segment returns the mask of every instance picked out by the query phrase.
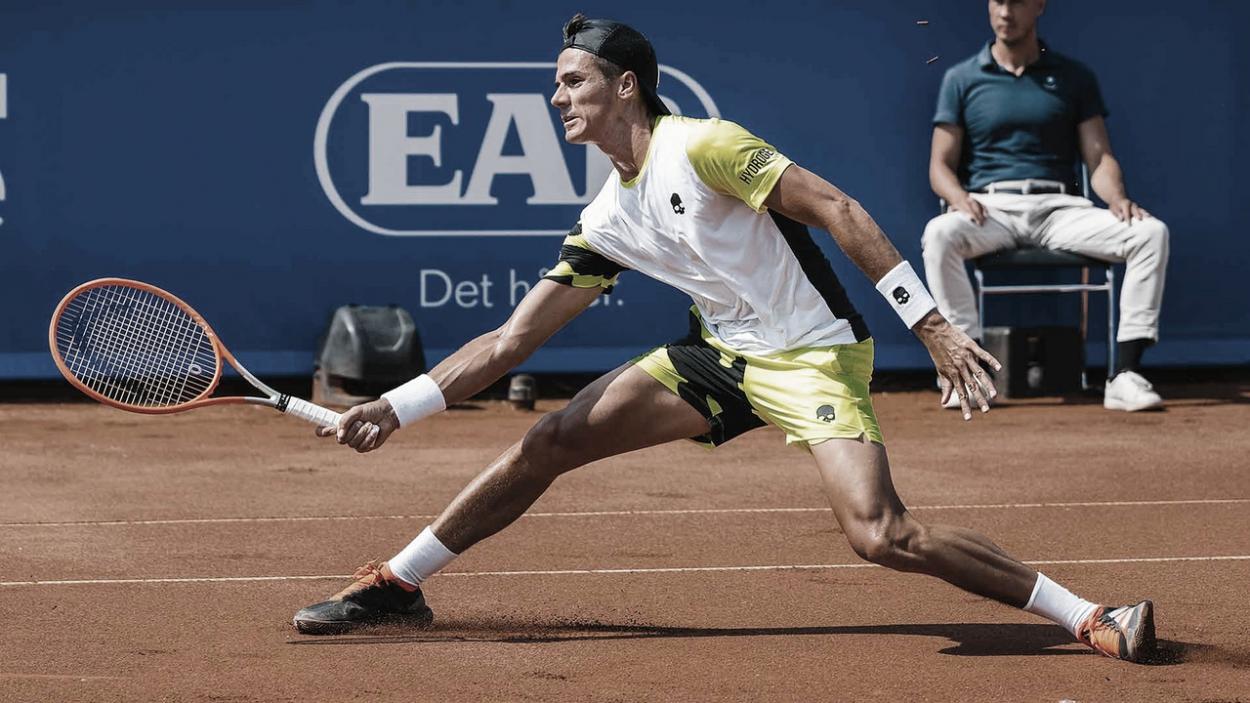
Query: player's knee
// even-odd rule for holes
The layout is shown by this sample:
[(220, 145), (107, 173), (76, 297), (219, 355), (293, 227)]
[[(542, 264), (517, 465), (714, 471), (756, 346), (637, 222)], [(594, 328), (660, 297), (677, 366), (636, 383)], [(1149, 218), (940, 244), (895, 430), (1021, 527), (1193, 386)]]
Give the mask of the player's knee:
[(577, 453), (582, 433), (576, 431), (565, 410), (546, 414), (527, 432), (522, 442), (521, 448), (528, 465), (539, 471), (558, 474), (570, 469), (569, 458)]
[(878, 519), (862, 522), (846, 532), (851, 546), (858, 556), (869, 562), (894, 569), (906, 569), (924, 549), (927, 538), (925, 529), (913, 520), (909, 520), (902, 516), (884, 516)]

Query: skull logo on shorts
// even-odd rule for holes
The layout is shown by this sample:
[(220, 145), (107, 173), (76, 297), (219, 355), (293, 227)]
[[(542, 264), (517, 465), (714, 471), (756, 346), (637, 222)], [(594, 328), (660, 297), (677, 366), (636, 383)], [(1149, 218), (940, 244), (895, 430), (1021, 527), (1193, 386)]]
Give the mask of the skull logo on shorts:
[(826, 404), (819, 407), (816, 412), (817, 419), (829, 424), (835, 420), (835, 411), (833, 405)]

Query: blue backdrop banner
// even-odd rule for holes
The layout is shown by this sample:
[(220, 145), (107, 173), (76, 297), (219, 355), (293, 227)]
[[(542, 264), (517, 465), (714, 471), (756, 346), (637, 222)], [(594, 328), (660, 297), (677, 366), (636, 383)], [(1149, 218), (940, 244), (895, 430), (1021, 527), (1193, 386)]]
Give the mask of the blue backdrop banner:
[[(919, 0), (776, 3), (765, 12), (748, 0), (657, 3), (449, 2), (118, 0), (110, 2), (9, 0), (0, 27), (0, 286), (6, 300), (0, 320), (0, 379), (55, 377), (46, 342), (49, 315), (62, 295), (81, 281), (106, 276), (134, 277), (168, 289), (200, 310), (244, 364), (260, 375), (309, 374), (317, 339), (340, 304), (400, 304), (413, 314), (432, 360), (501, 322), (557, 256), (560, 242), (612, 168), (596, 149), (566, 144), (550, 99), (562, 24), (574, 10), (628, 21), (652, 38), (661, 64), (660, 94), (677, 114), (732, 118), (858, 199), (920, 271), (920, 233), (937, 206), (926, 179), (931, 118), (941, 73), (991, 38), (983, 4)], [(1250, 53), (1238, 35), (1250, 16), (1250, 3), (1108, 0), (1097, 3), (1056, 3), (1041, 20), (1047, 44), (1093, 67), (1111, 112), (1110, 133), (1133, 197), (1169, 223), (1173, 239), (1161, 343), (1146, 361), (1173, 365), (1250, 362), (1250, 312), (1239, 284), (1250, 243), (1232, 227), (1250, 220), (1250, 202), (1238, 191), (1246, 162)], [(619, 287), (567, 327), (522, 367), (532, 371), (602, 371), (684, 332), (688, 299), (660, 284), (626, 272)], [(928, 356), (859, 272), (824, 235), (817, 237), (877, 339), (879, 368), (923, 368)], [(1074, 316), (1072, 303), (998, 302), (992, 312), (1000, 322)]]

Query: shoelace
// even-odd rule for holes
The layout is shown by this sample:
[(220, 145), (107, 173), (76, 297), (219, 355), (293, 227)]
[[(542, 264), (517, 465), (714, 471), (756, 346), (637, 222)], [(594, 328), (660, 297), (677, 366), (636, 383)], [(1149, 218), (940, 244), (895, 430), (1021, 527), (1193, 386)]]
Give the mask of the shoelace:
[(367, 578), (371, 577), (373, 578), (364, 585), (374, 585), (386, 582), (387, 580), (381, 570), (381, 562), (376, 560), (372, 560), (360, 567), (354, 572), (352, 577), (359, 583)]
[(371, 560), (366, 564), (356, 569), (352, 576), (354, 582), (335, 594), (331, 599), (342, 599), (353, 593), (363, 590), (370, 587), (386, 583), (387, 580), (381, 571), (381, 563), (377, 560)]
[[(1083, 626), (1081, 639), (1087, 644), (1103, 655), (1117, 659), (1121, 654), (1118, 650), (1119, 639), (1123, 636), (1123, 632), (1119, 625), (1110, 615), (1117, 608), (1105, 607), (1094, 613), (1095, 617), (1090, 617)], [(1102, 642), (1109, 637), (1111, 642)]]

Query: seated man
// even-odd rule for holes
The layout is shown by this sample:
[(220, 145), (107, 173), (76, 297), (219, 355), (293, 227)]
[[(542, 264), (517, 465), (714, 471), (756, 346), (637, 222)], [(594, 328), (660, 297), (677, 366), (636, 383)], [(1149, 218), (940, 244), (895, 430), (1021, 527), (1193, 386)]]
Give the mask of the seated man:
[[(996, 38), (979, 53), (946, 71), (935, 114), (929, 175), (933, 191), (951, 205), (948, 212), (928, 222), (923, 238), (925, 275), (941, 314), (976, 340), (982, 336), (973, 291), (963, 261), (1007, 248), (1031, 246), (1069, 251), (1127, 265), (1121, 293), (1117, 370), (1109, 370), (1104, 402), (1105, 408), (1130, 411), (1159, 407), (1163, 401), (1138, 371), (1143, 351), (1156, 341), (1169, 245), (1167, 227), (1127, 197), (1119, 164), (1112, 154), (1104, 120), (1107, 113), (1095, 77), (1083, 64), (1049, 50), (1037, 37), (1036, 25), (1046, 0), (989, 0), (990, 22)], [(1091, 187), (1110, 207), (1102, 210), (1072, 189), (1078, 150), (1089, 170)]]

